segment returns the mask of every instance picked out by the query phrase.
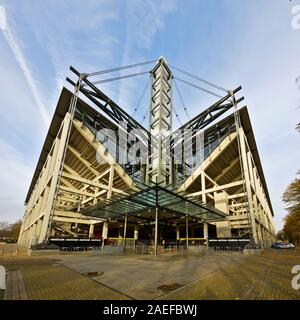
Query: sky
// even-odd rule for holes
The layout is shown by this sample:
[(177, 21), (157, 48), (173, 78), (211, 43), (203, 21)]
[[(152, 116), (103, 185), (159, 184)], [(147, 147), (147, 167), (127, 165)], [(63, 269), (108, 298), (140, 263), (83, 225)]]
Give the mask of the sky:
[[(132, 0), (91, 0), (87, 1), (73, 0), (60, 1), (56, 0), (0, 0), (0, 73), (1, 77), (0, 96), (1, 119), (0, 134), (0, 220), (14, 222), (24, 215), (24, 201), (62, 86), (66, 86), (65, 77), (71, 75), (68, 66), (72, 65), (82, 72), (91, 72), (144, 61), (154, 60), (163, 55), (169, 63), (229, 89), (242, 85), (245, 98), (244, 103), (248, 108), (274, 210), (276, 229), (282, 229), (285, 207), (281, 200), (284, 189), (295, 178), (300, 166), (300, 135), (294, 128), (300, 120), (300, 93), (296, 80), (300, 73), (300, 31), (297, 13), (300, 0), (184, 0), (144, 1)], [(148, 80), (142, 77), (105, 84), (101, 88), (132, 115), (136, 106), (136, 96), (141, 94)], [(207, 107), (212, 99), (181, 83), (180, 89), (191, 117)], [(136, 118), (142, 123), (147, 106), (147, 92), (136, 112)], [(175, 105), (182, 122), (189, 120), (177, 100)], [(139, 72), (143, 68), (138, 68), (134, 71)]]

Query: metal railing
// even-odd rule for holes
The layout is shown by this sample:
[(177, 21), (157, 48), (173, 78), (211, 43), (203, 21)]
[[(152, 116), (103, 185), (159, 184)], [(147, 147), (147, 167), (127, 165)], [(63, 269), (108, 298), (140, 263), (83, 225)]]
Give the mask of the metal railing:
[(101, 250), (101, 247), (98, 247), (90, 246), (88, 247), (60, 247), (60, 249), (59, 250), (61, 255), (66, 254), (76, 254), (92, 252), (95, 248), (100, 248)]

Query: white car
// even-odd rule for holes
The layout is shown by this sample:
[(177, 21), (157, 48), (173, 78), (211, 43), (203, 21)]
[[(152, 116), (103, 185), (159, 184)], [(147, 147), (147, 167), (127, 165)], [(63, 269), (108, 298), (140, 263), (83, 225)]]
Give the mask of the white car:
[(276, 242), (274, 243), (273, 243), (271, 247), (275, 249), (293, 249), (294, 247), (294, 245), (290, 243), (280, 242)]
[(281, 246), (282, 249), (293, 249), (294, 247), (295, 246), (291, 243), (282, 243)]

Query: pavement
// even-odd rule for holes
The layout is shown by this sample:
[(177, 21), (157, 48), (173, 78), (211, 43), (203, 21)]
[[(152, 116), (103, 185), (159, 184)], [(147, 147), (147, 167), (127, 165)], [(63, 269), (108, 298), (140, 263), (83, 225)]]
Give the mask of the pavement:
[(19, 272), (15, 279), (22, 279), (26, 292), (22, 295), (28, 299), (89, 299), (111, 300), (128, 299), (166, 299), (170, 300), (187, 299), (269, 300), (278, 299), (300, 299), (300, 291), (292, 288), (291, 281), (295, 275), (290, 272), (294, 265), (300, 265), (300, 249), (290, 250), (274, 250), (270, 249), (264, 251), (262, 255), (245, 255), (241, 253), (211, 252), (196, 255), (176, 254), (163, 254), (155, 258), (149, 255), (137, 255), (133, 256), (125, 255), (79, 256), (64, 255), (43, 257), (27, 257), (20, 249), (17, 253), (13, 250), (9, 253), (0, 255), (0, 265), (4, 265), (9, 272)]

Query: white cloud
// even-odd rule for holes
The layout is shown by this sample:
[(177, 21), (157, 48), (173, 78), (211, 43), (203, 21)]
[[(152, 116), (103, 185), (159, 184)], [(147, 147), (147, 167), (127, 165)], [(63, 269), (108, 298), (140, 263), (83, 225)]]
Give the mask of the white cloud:
[[(274, 210), (276, 227), (280, 229), (283, 224), (282, 220), (286, 213), (281, 197), (285, 188), (294, 178), (296, 173), (300, 168), (299, 164), (300, 154), (299, 141), (300, 135), (295, 131), (295, 127), (300, 117), (298, 109), (300, 94), (294, 81), (300, 73), (300, 43), (299, 39), (300, 31), (292, 29), (291, 24), (292, 17), (289, 3), (284, 1), (274, 5), (271, 1), (263, 3), (254, 2), (245, 6), (241, 3), (233, 5), (233, 1), (230, 1), (230, 18), (238, 28), (231, 35), (229, 40), (225, 35), (228, 30), (222, 30), (222, 24), (212, 24), (212, 33), (218, 31), (218, 44), (215, 43), (216, 39), (212, 39), (211, 46), (208, 50), (207, 56), (214, 55), (214, 51), (218, 50), (219, 54), (214, 62), (209, 62), (220, 66), (214, 76), (208, 79), (230, 89), (242, 84), (243, 88), (240, 94), (246, 97), (240, 106), (247, 105), (256, 139)], [(204, 49), (200, 40), (199, 47), (193, 46), (194, 53), (200, 56)], [(203, 61), (199, 59), (200, 63), (194, 62), (194, 70), (204, 70)], [(221, 42), (227, 41), (225, 50)], [(195, 96), (193, 106), (198, 107)], [(194, 107), (194, 115), (198, 111)], [(200, 72), (199, 76), (204, 76)], [(244, 14), (240, 14), (243, 10)]]
[[(56, 104), (59, 92), (63, 86), (67, 84), (65, 80), (66, 76), (74, 76), (69, 70), (70, 64), (82, 72), (88, 72), (100, 70), (108, 65), (112, 65), (115, 58), (115, 54), (119, 49), (120, 43), (109, 27), (119, 21), (119, 10), (113, 3), (107, 2), (92, 1), (86, 2), (79, 1), (75, 3), (72, 1), (67, 1), (54, 6), (50, 11), (51, 3), (46, 6), (37, 6), (30, 11), (26, 17), (26, 22), (29, 23), (29, 29), (33, 36), (30, 40), (36, 43), (36, 45), (45, 57), (47, 68), (47, 76), (45, 77), (47, 84), (43, 83), (44, 91), (52, 111)], [(26, 12), (26, 5), (21, 10)]]
[[(127, 1), (126, 4), (125, 18), (126, 22), (126, 30), (125, 41), (123, 47), (123, 53), (121, 61), (121, 66), (135, 62), (140, 62), (154, 59), (159, 57), (152, 57), (147, 59), (140, 53), (141, 49), (148, 49), (154, 44), (156, 33), (163, 31), (165, 24), (165, 20), (170, 13), (176, 10), (176, 1), (169, 0), (163, 1), (156, 1), (146, 0), (142, 2), (138, 1)], [(122, 106), (132, 110), (136, 101), (136, 86), (141, 81), (140, 78), (138, 80), (134, 79), (121, 81), (120, 84), (118, 102)], [(131, 73), (140, 72), (142, 68), (137, 68)], [(148, 66), (142, 69), (147, 71)], [(143, 84), (146, 80), (142, 80)], [(139, 86), (141, 89), (143, 86)]]
[(142, 2), (138, 1), (128, 1), (126, 11), (126, 17), (128, 25), (127, 34), (128, 38), (131, 38), (133, 42), (135, 42), (136, 47), (145, 48), (150, 48), (157, 33), (163, 30), (165, 23), (165, 19), (169, 13), (173, 12), (176, 8), (176, 1), (169, 0), (157, 1), (146, 0)]
[(34, 79), (25, 57), (24, 56), (11, 30), (9, 25), (7, 25), (3, 32), (3, 34), (15, 57), (23, 73), (35, 101), (37, 107), (44, 122), (45, 126), (48, 126), (50, 122), (50, 119), (42, 100)]

